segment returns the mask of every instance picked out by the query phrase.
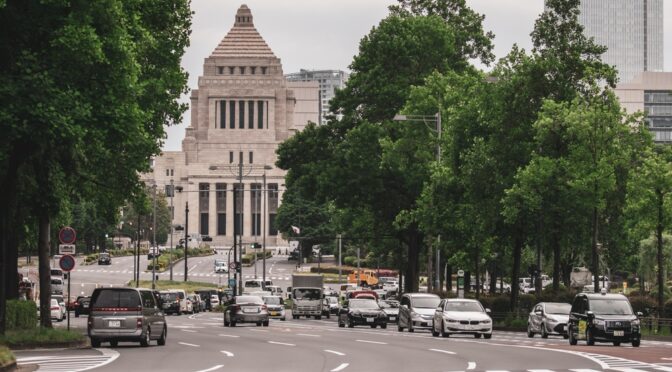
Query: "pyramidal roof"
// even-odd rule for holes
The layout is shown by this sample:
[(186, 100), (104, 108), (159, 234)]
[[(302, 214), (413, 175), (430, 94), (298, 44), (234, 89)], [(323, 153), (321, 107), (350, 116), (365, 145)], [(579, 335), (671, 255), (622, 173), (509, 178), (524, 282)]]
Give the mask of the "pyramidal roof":
[(210, 57), (249, 58), (249, 57), (276, 58), (276, 57), (254, 26), (251, 10), (244, 4), (237, 10), (234, 26), (214, 50)]

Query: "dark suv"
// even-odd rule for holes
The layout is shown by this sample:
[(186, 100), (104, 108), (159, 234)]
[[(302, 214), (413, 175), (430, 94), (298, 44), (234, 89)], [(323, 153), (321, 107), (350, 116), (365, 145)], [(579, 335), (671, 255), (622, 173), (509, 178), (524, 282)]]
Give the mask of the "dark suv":
[(99, 254), (98, 263), (98, 265), (111, 265), (111, 258), (110, 254), (106, 252), (103, 252)]
[(576, 345), (579, 340), (585, 340), (588, 345), (593, 345), (597, 342), (611, 342), (618, 347), (623, 342), (631, 343), (634, 348), (640, 346), (640, 321), (638, 317), (641, 313), (634, 314), (628, 299), (624, 295), (614, 294), (580, 293), (575, 298), (569, 315), (568, 330), (569, 341), (570, 345)]

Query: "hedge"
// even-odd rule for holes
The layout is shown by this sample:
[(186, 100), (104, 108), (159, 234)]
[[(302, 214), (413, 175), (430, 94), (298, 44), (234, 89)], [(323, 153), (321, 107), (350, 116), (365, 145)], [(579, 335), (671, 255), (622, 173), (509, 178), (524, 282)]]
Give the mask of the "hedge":
[[(171, 255), (169, 251), (164, 251), (161, 255), (157, 257), (156, 262), (156, 271), (164, 271), (169, 267), (171, 259)], [(207, 247), (205, 248), (189, 248), (188, 253), (189, 257), (196, 257), (205, 256), (213, 254), (212, 248)], [(184, 249), (175, 249), (172, 253), (172, 260), (173, 262), (183, 258), (184, 256)], [(147, 266), (147, 270), (151, 271), (153, 266), (153, 262), (149, 262)]]
[(663, 311), (663, 317), (666, 318), (672, 318), (672, 299), (670, 299), (664, 304)]
[(642, 312), (645, 316), (649, 316), (655, 314), (657, 306), (657, 304), (655, 300), (649, 297), (643, 296), (633, 296), (629, 299), (634, 312)]
[(15, 300), (9, 300), (6, 304), (6, 326), (8, 330), (27, 330), (36, 328), (37, 324), (37, 308), (35, 302), (31, 301)]

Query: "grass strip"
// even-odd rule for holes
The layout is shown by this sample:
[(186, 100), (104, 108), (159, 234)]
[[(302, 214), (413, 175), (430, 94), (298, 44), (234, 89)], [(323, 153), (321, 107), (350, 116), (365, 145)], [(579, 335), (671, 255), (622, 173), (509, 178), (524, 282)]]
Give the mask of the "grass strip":
[(0, 344), (10, 348), (33, 347), (45, 347), (61, 345), (71, 343), (81, 342), (85, 340), (85, 336), (79, 331), (68, 331), (64, 329), (53, 329), (40, 327), (28, 330), (8, 330), (4, 336), (0, 336)]

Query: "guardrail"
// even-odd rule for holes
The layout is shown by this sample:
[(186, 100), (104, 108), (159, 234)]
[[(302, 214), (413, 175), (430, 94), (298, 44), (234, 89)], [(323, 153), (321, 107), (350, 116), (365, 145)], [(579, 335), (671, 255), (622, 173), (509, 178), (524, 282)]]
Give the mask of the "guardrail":
[(649, 335), (672, 336), (672, 318), (644, 317), (640, 318), (641, 326), (642, 333)]

